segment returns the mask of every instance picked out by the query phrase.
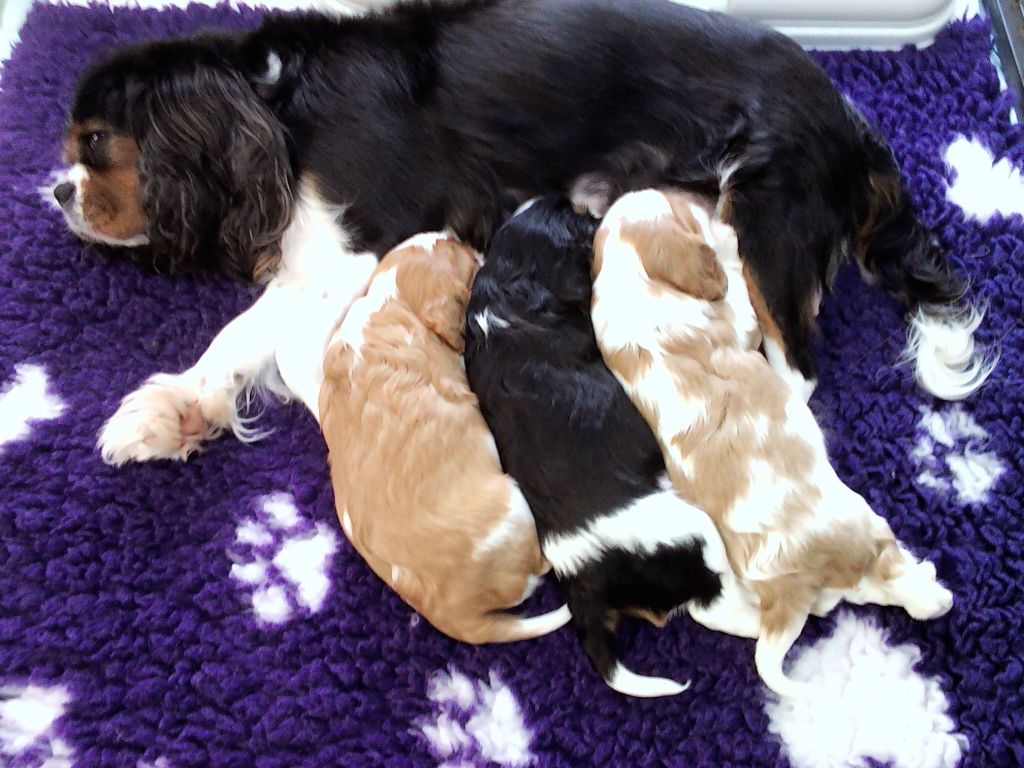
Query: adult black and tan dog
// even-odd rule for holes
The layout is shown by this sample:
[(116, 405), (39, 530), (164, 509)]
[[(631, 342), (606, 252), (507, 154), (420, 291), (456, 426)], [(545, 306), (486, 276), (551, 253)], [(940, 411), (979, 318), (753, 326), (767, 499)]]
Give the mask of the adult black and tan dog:
[[(806, 53), (783, 35), (736, 19), (657, 0), (441, 0), (406, 3), (361, 18), (335, 19), (319, 15), (271, 16), (256, 32), (156, 42), (118, 52), (85, 74), (75, 96), (65, 150), (72, 174), (54, 190), (74, 231), (86, 239), (127, 247), (165, 271), (208, 270), (243, 279), (270, 275), (269, 296), (282, 281), (343, 280), (336, 299), (346, 305), (365, 288), (370, 269), (356, 254), (380, 255), (414, 232), (448, 228), (480, 249), (516, 204), (539, 193), (585, 191), (596, 173), (608, 195), (643, 186), (680, 186), (712, 194), (722, 215), (737, 229), (772, 363), (808, 392), (816, 372), (809, 348), (817, 303), (843, 257), (854, 255), (866, 274), (920, 312), (914, 327), (944, 342), (919, 344), (918, 369), (925, 387), (944, 397), (962, 397), (978, 386), (987, 370), (973, 354), (974, 317), (952, 312), (965, 287), (915, 213), (889, 148)], [(118, 426), (102, 443), (111, 461), (182, 455), (182, 445), (240, 423), (230, 401), (273, 358), (271, 304), (262, 300), (228, 328), (233, 346), (248, 338), (245, 354), (217, 341), (189, 373), (152, 382), (147, 406), (134, 394), (133, 414), (161, 402), (166, 418), (199, 401), (206, 425), (194, 435), (163, 435), (142, 451), (139, 432), (154, 414)], [(250, 339), (262, 331), (268, 340), (261, 347)]]

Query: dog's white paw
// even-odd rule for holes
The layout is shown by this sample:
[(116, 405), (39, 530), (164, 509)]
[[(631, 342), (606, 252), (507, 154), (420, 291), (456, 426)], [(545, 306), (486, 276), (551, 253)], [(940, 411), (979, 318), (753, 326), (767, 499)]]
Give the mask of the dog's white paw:
[(126, 396), (116, 412), (106, 423), (99, 434), (98, 445), (105, 463), (119, 466), (131, 461), (146, 461), (156, 459), (184, 460), (192, 453), (198, 450), (203, 442), (218, 435), (222, 429), (208, 418), (200, 404), (201, 393), (198, 387), (181, 375), (157, 374), (149, 379), (143, 386)]
[(950, 610), (953, 604), (953, 594), (937, 581), (935, 575), (935, 568), (933, 564), (926, 561), (919, 564), (917, 573), (912, 577), (912, 581), (905, 593), (904, 607), (913, 618), (919, 620), (935, 619), (944, 615)]

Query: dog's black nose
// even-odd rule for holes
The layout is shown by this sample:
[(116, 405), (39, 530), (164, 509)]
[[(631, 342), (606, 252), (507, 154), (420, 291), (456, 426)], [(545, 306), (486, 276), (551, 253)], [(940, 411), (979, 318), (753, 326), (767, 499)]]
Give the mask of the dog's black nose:
[(59, 204), (63, 206), (72, 199), (75, 191), (75, 185), (71, 182), (63, 182), (55, 187), (53, 191), (55, 197)]

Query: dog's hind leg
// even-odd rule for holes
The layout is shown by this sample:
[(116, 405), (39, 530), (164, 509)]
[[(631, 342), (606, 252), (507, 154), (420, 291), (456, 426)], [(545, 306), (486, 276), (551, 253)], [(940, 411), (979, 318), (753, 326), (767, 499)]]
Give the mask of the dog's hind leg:
[(893, 540), (881, 554), (871, 570), (854, 591), (856, 595), (851, 598), (851, 602), (869, 602), (882, 605), (893, 605), (902, 607), (916, 620), (927, 620), (940, 617), (951, 609), (953, 602), (953, 594), (938, 581), (934, 564), (927, 561), (920, 561), (910, 552)]
[(758, 638), (761, 632), (760, 613), (756, 596), (750, 592), (727, 566), (727, 571), (721, 574), (722, 590), (719, 596), (705, 606), (695, 601), (689, 602), (687, 609), (693, 619), (709, 629), (747, 638)]

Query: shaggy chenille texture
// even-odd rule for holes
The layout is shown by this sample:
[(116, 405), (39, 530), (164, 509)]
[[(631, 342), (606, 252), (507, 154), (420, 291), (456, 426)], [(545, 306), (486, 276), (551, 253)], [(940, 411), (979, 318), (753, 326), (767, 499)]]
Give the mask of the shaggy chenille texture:
[[(947, 200), (946, 147), (959, 136), (981, 143), (993, 158), (1024, 166), (1024, 132), (1009, 123), (1009, 101), (988, 58), (988, 26), (980, 19), (954, 24), (929, 50), (821, 55), (831, 77), (892, 140), (918, 204), (990, 310), (978, 336), (1003, 350), (1000, 366), (978, 395), (956, 409), (927, 399), (898, 362), (906, 334), (899, 306), (846, 269), (822, 309), (817, 355), (823, 376), (814, 399), (840, 476), (889, 520), (902, 542), (934, 562), (958, 599), (950, 615), (925, 625), (894, 609), (851, 609), (880, 631), (842, 630), (824, 652), (815, 649), (835, 633), (836, 618), (813, 621), (793, 654), (800, 675), (828, 677), (831, 691), (855, 684), (857, 693), (821, 715), (852, 721), (815, 726), (816, 709), (793, 709), (802, 726), (769, 718), (748, 641), (714, 634), (680, 617), (661, 632), (632, 621), (622, 628), (623, 659), (633, 670), (694, 680), (690, 691), (669, 699), (642, 701), (617, 696), (593, 673), (570, 629), (514, 646), (474, 647), (447, 640), (414, 615), (351, 550), (335, 519), (323, 446), (313, 420), (297, 406), (271, 408), (260, 423), (275, 433), (250, 447), (225, 438), (187, 464), (155, 463), (116, 470), (100, 463), (94, 436), (122, 397), (155, 370), (178, 370), (195, 360), (219, 327), (250, 301), (252, 292), (234, 285), (152, 275), (85, 248), (67, 232), (59, 214), (38, 191), (59, 163), (60, 134), (76, 75), (90, 59), (122, 43), (211, 26), (241, 28), (258, 22), (258, 13), (222, 7), (159, 11), (40, 5), (31, 13), (11, 60), (3, 66), (0, 99), (0, 766), (101, 768), (304, 768), (335, 766), (537, 765), (542, 766), (804, 766), (868, 759), (910, 765), (1024, 765), (1024, 676), (1020, 656), (1024, 614), (1020, 436), (1024, 419), (1024, 224), (1019, 216), (978, 221)], [(904, 749), (895, 707), (877, 734), (848, 735), (877, 722), (868, 689), (884, 700), (890, 687), (912, 676), (922, 680), (899, 689), (917, 750)], [(556, 605), (549, 587), (529, 605), (535, 611)], [(833, 735), (849, 743), (807, 744)]]

